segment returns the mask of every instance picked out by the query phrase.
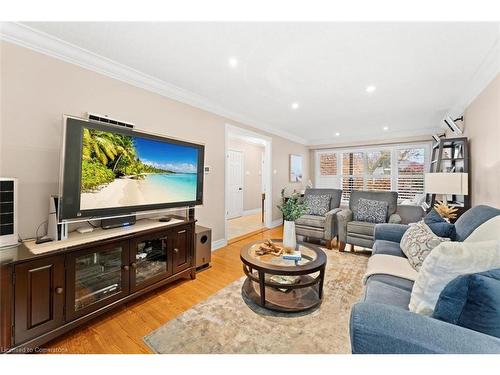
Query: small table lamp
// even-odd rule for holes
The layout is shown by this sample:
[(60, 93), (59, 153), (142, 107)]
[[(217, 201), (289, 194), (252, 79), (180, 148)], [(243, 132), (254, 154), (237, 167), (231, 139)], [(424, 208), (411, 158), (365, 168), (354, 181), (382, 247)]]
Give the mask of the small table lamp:
[(445, 195), (444, 202), (446, 204), (446, 195), (468, 195), (468, 173), (425, 173), (425, 189), (427, 193), (434, 194), (440, 194)]

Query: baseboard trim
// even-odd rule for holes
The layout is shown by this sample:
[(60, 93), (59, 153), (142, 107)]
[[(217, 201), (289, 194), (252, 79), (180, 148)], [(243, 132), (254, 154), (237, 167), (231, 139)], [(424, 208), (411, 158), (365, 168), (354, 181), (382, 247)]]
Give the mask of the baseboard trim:
[(235, 237), (227, 241), (227, 244), (230, 245), (234, 243), (255, 235), (263, 232), (269, 229), (264, 227), (248, 233)]
[(256, 214), (261, 212), (262, 209), (260, 208), (254, 208), (256, 209), (246, 210), (243, 212), (243, 216), (247, 216)]
[(223, 247), (227, 246), (227, 242), (226, 239), (218, 239), (220, 240), (212, 241), (212, 249), (210, 250), (214, 251)]

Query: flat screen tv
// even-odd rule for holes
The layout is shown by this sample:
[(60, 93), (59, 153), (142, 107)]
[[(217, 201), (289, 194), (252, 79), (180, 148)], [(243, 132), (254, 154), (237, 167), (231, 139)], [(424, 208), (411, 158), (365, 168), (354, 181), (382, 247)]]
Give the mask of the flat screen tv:
[(74, 118), (67, 118), (65, 125), (61, 187), (60, 191), (62, 196), (59, 215), (59, 221), (109, 217), (169, 208), (191, 206), (202, 204), (203, 194), (203, 178), (204, 146), (134, 130), (123, 126), (102, 124)]

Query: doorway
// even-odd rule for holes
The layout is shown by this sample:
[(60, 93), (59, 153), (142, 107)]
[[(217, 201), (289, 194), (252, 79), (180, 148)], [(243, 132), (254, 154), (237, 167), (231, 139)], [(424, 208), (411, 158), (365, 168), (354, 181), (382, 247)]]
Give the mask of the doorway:
[(271, 138), (250, 131), (227, 124), (226, 129), (226, 158), (225, 167), (226, 181), (225, 188), (226, 226), (226, 240), (232, 242), (270, 227), (272, 221), (271, 210), (272, 206), (271, 189), (271, 165), (270, 161), (271, 151)]
[(244, 197), (243, 193), (244, 183), (243, 175), (244, 163), (244, 153), (241, 151), (230, 149), (228, 152), (228, 170), (229, 168), (228, 177), (228, 196), (227, 219), (232, 219), (243, 216), (244, 210)]

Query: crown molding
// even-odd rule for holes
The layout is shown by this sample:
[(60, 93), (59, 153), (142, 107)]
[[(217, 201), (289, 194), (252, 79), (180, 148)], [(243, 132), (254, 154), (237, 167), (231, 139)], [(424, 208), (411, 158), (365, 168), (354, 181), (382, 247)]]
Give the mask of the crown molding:
[(401, 143), (403, 139), (408, 139), (410, 141), (423, 140), (426, 136), (430, 142), (431, 136), (442, 131), (439, 126), (432, 126), (434, 127), (419, 128), (419, 129), (400, 131), (392, 131), (390, 130), (386, 132), (377, 134), (360, 135), (349, 137), (335, 137), (326, 139), (314, 140), (310, 141), (307, 145), (309, 149), (318, 149), (318, 148), (346, 146), (354, 144), (366, 144), (370, 142), (374, 144), (380, 144), (381, 142), (388, 143), (395, 143), (393, 142)]
[(282, 130), (278, 129), (271, 125), (266, 123), (224, 108), (204, 97), (151, 76), (107, 58), (25, 25), (13, 22), (0, 22), (0, 39), (35, 51), (81, 67), (129, 84), (147, 90), (223, 117), (289, 140), (304, 145), (308, 142), (300, 137)]
[[(462, 115), (464, 111), (479, 95), (500, 72), (500, 36), (496, 40), (491, 48), (476, 71), (470, 79), (468, 84), (461, 90), (461, 96), (447, 114), (454, 118)], [(500, 35), (500, 24), (498, 27)]]

